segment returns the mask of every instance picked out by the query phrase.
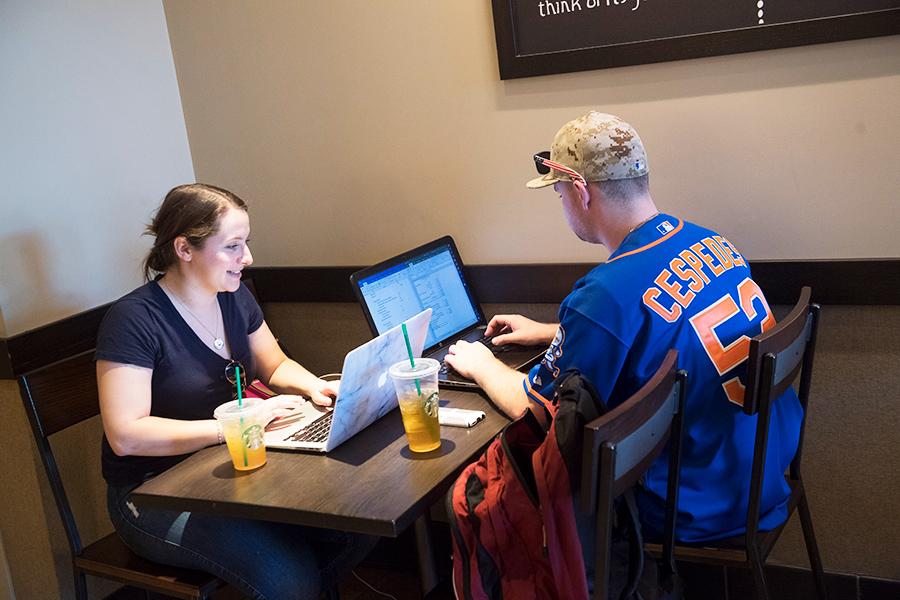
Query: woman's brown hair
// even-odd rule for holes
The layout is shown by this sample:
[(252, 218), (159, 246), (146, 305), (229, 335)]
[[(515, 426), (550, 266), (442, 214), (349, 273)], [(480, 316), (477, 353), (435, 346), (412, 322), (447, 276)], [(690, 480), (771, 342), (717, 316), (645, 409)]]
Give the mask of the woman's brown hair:
[(154, 236), (154, 243), (143, 264), (144, 278), (149, 281), (157, 273), (165, 273), (177, 260), (173, 243), (177, 237), (184, 236), (191, 245), (200, 249), (207, 239), (218, 232), (221, 216), (231, 207), (247, 211), (247, 204), (234, 193), (212, 185), (196, 183), (177, 186), (168, 192), (150, 224), (146, 227), (145, 234)]

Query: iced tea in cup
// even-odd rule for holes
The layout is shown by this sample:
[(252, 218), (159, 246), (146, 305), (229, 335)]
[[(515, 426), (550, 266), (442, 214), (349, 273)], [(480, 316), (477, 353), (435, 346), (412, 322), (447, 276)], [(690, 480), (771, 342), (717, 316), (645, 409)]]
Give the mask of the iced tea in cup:
[(265, 425), (262, 421), (263, 416), (262, 405), (263, 400), (256, 398), (245, 398), (240, 401), (234, 400), (221, 405), (215, 409), (214, 416), (221, 424), (226, 444), (235, 469), (245, 471), (257, 468), (266, 463), (266, 454), (264, 441)]
[(389, 370), (398, 398), (403, 423), (411, 452), (428, 452), (439, 448), (441, 444), (438, 417), (439, 398), (438, 387), (438, 374), (441, 364), (434, 359), (424, 358), (416, 358), (414, 367), (409, 360), (396, 363)]

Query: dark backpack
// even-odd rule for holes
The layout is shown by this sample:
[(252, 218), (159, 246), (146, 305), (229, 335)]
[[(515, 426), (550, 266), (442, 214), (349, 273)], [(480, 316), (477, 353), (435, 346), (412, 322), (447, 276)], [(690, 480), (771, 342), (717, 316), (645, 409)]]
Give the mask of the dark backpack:
[[(456, 597), (467, 600), (500, 599), (588, 600), (588, 590), (581, 544), (575, 520), (575, 505), (581, 462), (581, 439), (584, 425), (607, 411), (606, 407), (589, 381), (575, 371), (567, 371), (558, 379), (552, 403), (536, 403), (523, 416), (507, 425), (478, 460), (464, 469), (447, 495), (447, 507), (453, 538), (453, 581)], [(629, 583), (623, 597), (636, 589), (642, 560), (639, 526), (627, 526), (630, 548)], [(628, 516), (626, 522), (637, 523), (633, 502), (627, 502), (619, 513)]]

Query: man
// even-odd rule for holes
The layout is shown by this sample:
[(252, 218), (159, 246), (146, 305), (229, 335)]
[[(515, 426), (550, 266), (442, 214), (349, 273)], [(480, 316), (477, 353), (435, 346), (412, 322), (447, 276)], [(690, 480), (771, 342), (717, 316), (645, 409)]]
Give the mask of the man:
[[(459, 372), (475, 379), (500, 409), (512, 417), (520, 416), (537, 396), (552, 398), (555, 378), (566, 369), (577, 368), (593, 382), (601, 396), (611, 408), (625, 400), (651, 377), (670, 348), (679, 350), (679, 367), (688, 371), (682, 467), (676, 538), (687, 543), (728, 538), (744, 532), (756, 419), (742, 414), (743, 383), (749, 339), (774, 325), (772, 314), (744, 259), (733, 244), (719, 234), (658, 211), (649, 191), (647, 158), (637, 131), (616, 116), (593, 111), (564, 125), (557, 133), (549, 155), (534, 155), (543, 176), (528, 182), (528, 188), (554, 187), (571, 230), (586, 242), (605, 245), (611, 256), (579, 281), (559, 308), (559, 325), (540, 324), (518, 315), (496, 315), (487, 326), (487, 335), (501, 333), (493, 343), (550, 344), (542, 362), (525, 375), (507, 368), (480, 344), (460, 342), (450, 347), (447, 362)], [(775, 528), (786, 519), (789, 490), (782, 475), (796, 451), (802, 410), (792, 389), (773, 404), (760, 530)], [(638, 500), (645, 536), (658, 536), (663, 527), (668, 457), (667, 451), (648, 469)]]

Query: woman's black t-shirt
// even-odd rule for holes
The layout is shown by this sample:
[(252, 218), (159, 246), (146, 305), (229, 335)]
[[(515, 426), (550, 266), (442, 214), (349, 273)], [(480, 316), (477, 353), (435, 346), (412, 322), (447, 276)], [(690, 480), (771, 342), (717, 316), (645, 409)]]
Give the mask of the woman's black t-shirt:
[[(151, 416), (184, 420), (212, 419), (214, 408), (232, 398), (233, 386), (225, 379), (225, 367), (229, 362), (204, 344), (184, 320), (156, 281), (151, 281), (115, 302), (106, 313), (99, 330), (95, 358), (153, 369), (151, 391)], [(249, 381), (255, 377), (255, 366), (249, 347), (249, 336), (263, 324), (262, 311), (249, 290), (242, 284), (235, 293), (218, 293), (226, 334), (233, 358), (244, 366)], [(117, 486), (139, 483), (167, 469), (185, 459), (189, 454), (174, 456), (119, 456), (114, 454), (104, 434), (102, 442), (102, 473), (108, 483)]]

